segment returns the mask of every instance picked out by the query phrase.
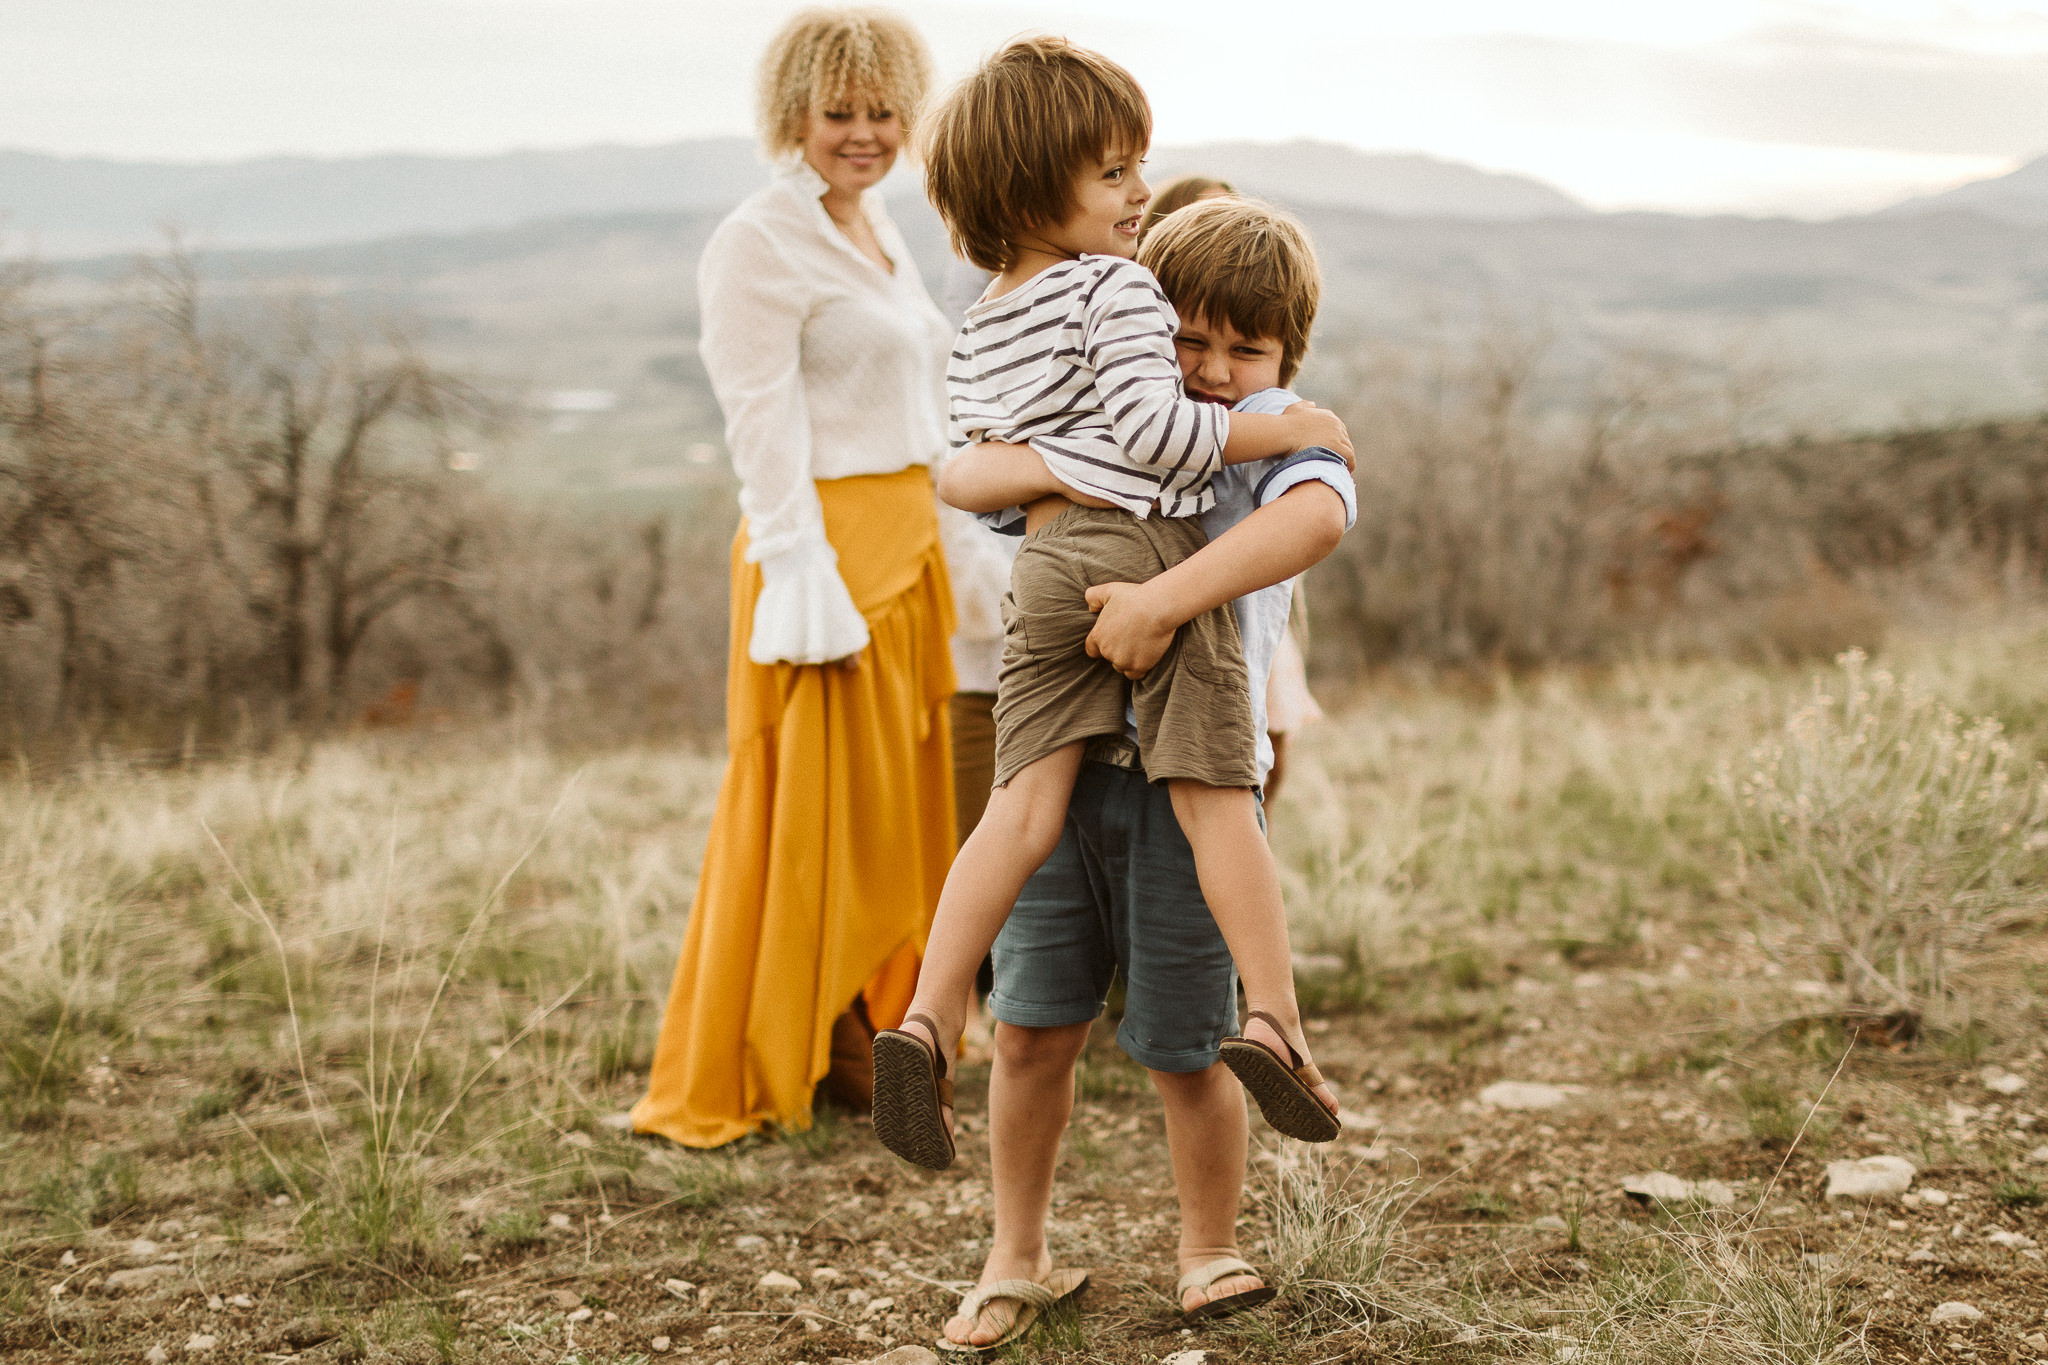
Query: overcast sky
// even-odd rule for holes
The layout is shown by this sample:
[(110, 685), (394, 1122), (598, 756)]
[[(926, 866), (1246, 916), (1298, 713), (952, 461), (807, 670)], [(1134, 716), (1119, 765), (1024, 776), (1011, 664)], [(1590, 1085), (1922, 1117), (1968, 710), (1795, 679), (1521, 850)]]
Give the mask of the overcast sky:
[[(1401, 0), (1079, 0), (1036, 6), (992, 0), (928, 0), (898, 6), (922, 26), (949, 76), (1019, 30), (1058, 31), (1106, 51), (1135, 71), (1154, 99), (1159, 142), (1320, 137), (1371, 149), (1416, 150), (1543, 177), (1598, 206), (1822, 214), (1871, 208), (1911, 192), (2001, 173), (2048, 148), (2048, 0), (2001, 4), (1912, 0)], [(338, 156), (391, 150), (471, 152), (747, 132), (752, 65), (763, 41), (798, 4), (751, 0), (0, 0), (0, 146), (137, 159), (217, 160), (283, 152)]]

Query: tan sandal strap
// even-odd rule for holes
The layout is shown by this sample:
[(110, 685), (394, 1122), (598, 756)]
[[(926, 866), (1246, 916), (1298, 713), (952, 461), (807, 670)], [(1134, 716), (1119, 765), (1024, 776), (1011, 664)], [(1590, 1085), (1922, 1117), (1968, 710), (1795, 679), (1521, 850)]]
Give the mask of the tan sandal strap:
[(1221, 1279), (1242, 1275), (1263, 1279), (1255, 1267), (1236, 1256), (1225, 1256), (1209, 1262), (1190, 1271), (1180, 1277), (1176, 1292), (1181, 1295), (1192, 1289), (1207, 1290)]
[(1305, 1065), (1304, 1061), (1287, 1040), (1285, 1029), (1279, 1020), (1267, 1011), (1256, 1009), (1250, 1011), (1250, 1017), (1261, 1020), (1269, 1025), (1280, 1038), (1287, 1051), (1287, 1065), (1299, 1074), (1300, 1069)]
[(985, 1286), (979, 1286), (964, 1297), (958, 1315), (975, 1320), (990, 1303), (999, 1299), (1013, 1299), (1023, 1306), (1042, 1311), (1057, 1303), (1056, 1296), (1043, 1285), (1030, 1279), (1002, 1279)]
[(945, 1107), (956, 1107), (954, 1101), (954, 1084), (951, 1079), (941, 1076), (936, 1083), (938, 1096), (940, 1104)]
[(1294, 1075), (1307, 1086), (1312, 1089), (1325, 1083), (1325, 1078), (1316, 1066), (1312, 1063), (1302, 1065), (1294, 1069)]

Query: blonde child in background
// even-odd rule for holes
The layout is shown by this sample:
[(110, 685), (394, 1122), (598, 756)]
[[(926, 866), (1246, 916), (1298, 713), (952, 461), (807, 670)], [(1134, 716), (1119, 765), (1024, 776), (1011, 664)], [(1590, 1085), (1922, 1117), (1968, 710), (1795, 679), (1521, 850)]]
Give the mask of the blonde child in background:
[(1140, 225), (1140, 245), (1160, 220), (1183, 208), (1206, 199), (1234, 195), (1237, 190), (1228, 182), (1205, 176), (1189, 174), (1177, 177), (1160, 187), (1148, 205)]

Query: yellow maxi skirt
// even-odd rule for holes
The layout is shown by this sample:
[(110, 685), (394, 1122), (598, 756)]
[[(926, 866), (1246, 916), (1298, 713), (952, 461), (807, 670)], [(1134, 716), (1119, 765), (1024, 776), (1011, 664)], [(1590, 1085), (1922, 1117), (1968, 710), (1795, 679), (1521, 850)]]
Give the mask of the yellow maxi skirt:
[(829, 1070), (831, 1026), (859, 994), (877, 1028), (896, 1026), (910, 1003), (929, 926), (955, 847), (952, 759), (945, 707), (956, 684), (948, 645), (955, 619), (929, 472), (916, 465), (899, 473), (818, 481), (826, 529), (845, 582), (872, 635), (857, 671), (830, 665), (756, 665), (746, 654), (762, 573), (744, 559), (748, 528), (743, 523), (733, 545), (728, 693), (728, 762), (645, 1096), (632, 1110), (633, 1127), (694, 1147), (719, 1147), (770, 1123), (798, 1130), (809, 1127), (813, 1089)]

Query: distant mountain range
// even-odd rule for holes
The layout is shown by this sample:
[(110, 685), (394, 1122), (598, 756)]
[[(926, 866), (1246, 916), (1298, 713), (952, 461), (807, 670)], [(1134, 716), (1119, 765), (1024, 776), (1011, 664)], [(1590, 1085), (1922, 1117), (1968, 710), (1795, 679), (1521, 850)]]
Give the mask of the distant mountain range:
[[(1628, 364), (1779, 374), (1781, 416), (1817, 432), (2039, 409), (2048, 350), (2048, 227), (1965, 212), (1877, 215), (1826, 222), (1655, 214), (1576, 214), (1517, 221), (1392, 214), (1342, 206), (1295, 203), (1316, 241), (1326, 281), (1309, 386), (1335, 394), (1405, 357), (1451, 356), (1486, 328), (1545, 338), (1562, 374), (1592, 374), (1602, 354), (1635, 356)], [(201, 269), (224, 292), (308, 289), (414, 323), (435, 356), (467, 373), (508, 378), (537, 392), (608, 390), (618, 407), (577, 427), (597, 459), (641, 449), (650, 462), (673, 458), (677, 443), (715, 443), (720, 425), (697, 355), (696, 260), (723, 208), (559, 218), (460, 234), (432, 233), (295, 249), (212, 250), (199, 254)], [(956, 297), (944, 232), (931, 210), (915, 197), (891, 206), (919, 271), (941, 299)], [(113, 279), (129, 269), (126, 256), (65, 263), (59, 277)]]
[[(130, 162), (0, 151), (0, 229), (40, 256), (62, 259), (160, 246), (170, 229), (198, 246), (213, 248), (313, 246), (425, 233), (459, 234), (561, 217), (724, 208), (764, 182), (767, 171), (746, 138), (714, 138), (647, 147), (605, 146), (473, 156), (390, 155), (337, 160), (285, 157), (209, 165)], [(1335, 144), (1301, 141), (1283, 144), (1221, 143), (1160, 149), (1151, 160), (1155, 184), (1187, 170), (1226, 178), (1245, 191), (1297, 204), (1324, 204), (1398, 214), (1498, 221), (1587, 214), (1586, 206), (1541, 181), (1417, 155), (1368, 153)], [(889, 182), (892, 198), (916, 196), (917, 181), (901, 173)]]
[(419, 233), (463, 233), (556, 217), (728, 207), (765, 180), (765, 173), (748, 138), (713, 138), (649, 147), (602, 146), (481, 156), (388, 155), (336, 160), (284, 157), (216, 164), (125, 162), (0, 150), (0, 231), (25, 239), (37, 255), (66, 258), (162, 246), (167, 228), (202, 247), (289, 247), (360, 241)]
[[(1596, 376), (1608, 355), (1660, 373), (1727, 373), (1731, 408), (1769, 372), (1780, 420), (1818, 432), (2039, 410), (2048, 369), (2048, 162), (1879, 213), (1827, 222), (1593, 211), (1543, 183), (1416, 156), (1373, 155), (1329, 144), (1219, 144), (1158, 150), (1148, 171), (1155, 183), (1197, 169), (1298, 210), (1313, 232), (1326, 279), (1316, 349), (1303, 383), (1334, 399), (1405, 363), (1438, 364), (1487, 328), (1548, 338), (1554, 376)], [(439, 362), (544, 394), (603, 392), (611, 406), (565, 417), (524, 454), (506, 453), (499, 468), (533, 482), (630, 488), (715, 450), (722, 424), (697, 355), (696, 260), (715, 223), (767, 174), (744, 139), (719, 139), (640, 149), (613, 147), (475, 158), (384, 157), (338, 162), (281, 159), (213, 167), (150, 166), (0, 153), (0, 206), (58, 267), (56, 288), (123, 276), (135, 249), (161, 245), (155, 223), (179, 220), (216, 292), (309, 289), (409, 323)], [(957, 305), (980, 283), (953, 268), (943, 229), (910, 175), (896, 176), (890, 208), (926, 281), (941, 299)], [(1574, 400), (1562, 389), (1539, 399), (1565, 412)]]
[(2048, 156), (2038, 157), (2004, 176), (1969, 183), (1941, 193), (1918, 197), (1882, 211), (1888, 215), (1963, 210), (2013, 222), (2048, 224)]
[(1593, 210), (1552, 185), (1521, 174), (1494, 172), (1421, 154), (1368, 153), (1338, 144), (1301, 140), (1279, 144), (1228, 142), (1165, 147), (1154, 151), (1146, 170), (1155, 188), (1180, 174), (1195, 173), (1223, 179), (1242, 192), (1293, 204), (1353, 208), (1399, 216), (1456, 218), (1483, 221), (1513, 221), (1589, 215)]

